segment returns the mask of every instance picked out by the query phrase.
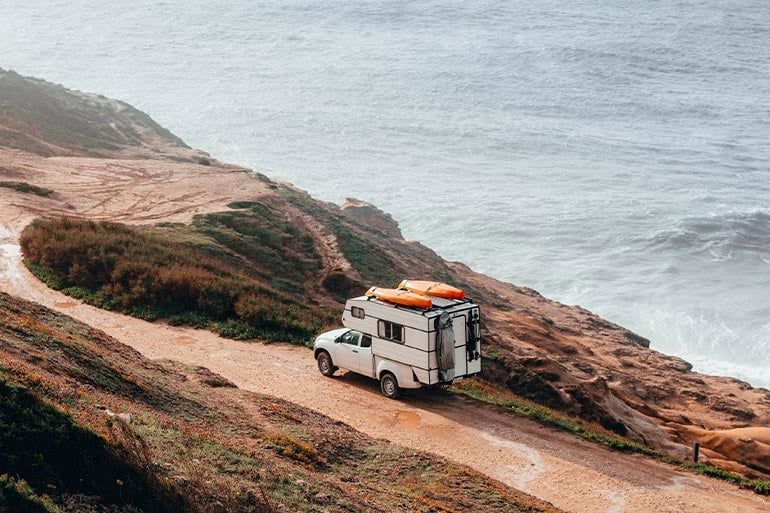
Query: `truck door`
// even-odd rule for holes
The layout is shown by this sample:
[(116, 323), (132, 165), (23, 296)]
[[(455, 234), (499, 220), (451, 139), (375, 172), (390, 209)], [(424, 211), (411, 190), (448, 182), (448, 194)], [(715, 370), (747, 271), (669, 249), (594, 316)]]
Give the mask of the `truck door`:
[(375, 377), (374, 361), (371, 348), (372, 342), (371, 335), (363, 334), (360, 339), (358, 358), (358, 371), (362, 374), (372, 377)]
[(359, 372), (359, 342), (361, 337), (361, 333), (354, 330), (351, 330), (341, 336), (335, 350), (335, 365), (352, 371)]

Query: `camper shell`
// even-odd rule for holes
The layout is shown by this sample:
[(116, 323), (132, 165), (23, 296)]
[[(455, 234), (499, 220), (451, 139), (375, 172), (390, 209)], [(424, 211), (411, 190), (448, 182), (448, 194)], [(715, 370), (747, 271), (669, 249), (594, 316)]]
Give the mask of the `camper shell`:
[[(330, 376), (335, 368), (342, 367), (381, 380), (383, 393), (393, 398), (393, 385), (397, 396), (399, 388), (415, 388), (454, 382), (481, 372), (480, 323), (480, 310), (478, 305), (468, 299), (449, 299), (430, 296), (432, 306), (425, 308), (401, 305), (379, 299), (370, 295), (347, 299), (342, 319), (345, 328), (323, 334), (316, 339), (314, 351), (322, 373)], [(318, 356), (325, 352), (332, 362), (323, 362)], [(329, 374), (324, 370), (323, 363), (332, 364)], [(385, 383), (384, 378), (395, 380), (395, 383)]]

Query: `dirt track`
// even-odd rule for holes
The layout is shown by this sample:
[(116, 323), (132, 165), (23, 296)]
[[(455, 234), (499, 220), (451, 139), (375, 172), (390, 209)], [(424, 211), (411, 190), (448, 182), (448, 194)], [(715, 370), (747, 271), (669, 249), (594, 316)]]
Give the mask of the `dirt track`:
[(152, 358), (167, 358), (208, 367), (236, 383), (239, 387), (287, 399), (349, 424), (370, 436), (386, 439), (404, 446), (432, 452), (472, 467), (505, 483), (549, 501), (564, 510), (578, 512), (770, 512), (770, 503), (767, 499), (719, 481), (681, 472), (643, 457), (624, 455), (469, 400), (440, 393), (414, 392), (399, 401), (390, 401), (381, 396), (375, 382), (352, 374), (343, 374), (333, 379), (324, 378), (317, 371), (310, 350), (283, 344), (268, 345), (223, 339), (210, 332), (151, 323), (84, 305), (46, 287), (35, 279), (21, 264), (14, 231), (6, 225), (0, 235), (0, 289), (56, 309), (98, 328)]
[(45, 287), (23, 267), (17, 239), (21, 229), (36, 216), (47, 214), (79, 214), (93, 218), (127, 222), (168, 221), (189, 221), (194, 213), (224, 209), (226, 202), (256, 197), (265, 189), (262, 181), (245, 179), (237, 169), (206, 169), (189, 164), (155, 163), (149, 171), (142, 161), (110, 161), (95, 159), (63, 158), (46, 159), (13, 153), (4, 155), (3, 164), (21, 171), (30, 182), (57, 190), (57, 198), (50, 200), (0, 189), (0, 290), (43, 304), (100, 329), (151, 358), (166, 358), (209, 367), (243, 388), (287, 399), (349, 424), (367, 434), (411, 448), (429, 451), (470, 466), (503, 482), (544, 499), (570, 512), (769, 512), (770, 500), (719, 481), (679, 471), (643, 457), (624, 455), (469, 400), (440, 393), (409, 393), (402, 401), (390, 401), (381, 396), (375, 382), (349, 373), (330, 380), (319, 375), (308, 349), (280, 344), (267, 345), (226, 340), (206, 331), (171, 327), (93, 308)]

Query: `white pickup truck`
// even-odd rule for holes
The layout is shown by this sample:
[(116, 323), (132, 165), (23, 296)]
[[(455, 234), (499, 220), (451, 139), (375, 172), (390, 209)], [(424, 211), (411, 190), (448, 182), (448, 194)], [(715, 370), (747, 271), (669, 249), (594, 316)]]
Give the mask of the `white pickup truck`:
[(455, 382), (465, 377), (478, 374), (481, 370), (479, 307), (471, 301), (431, 297), (431, 306), (426, 308), (395, 304), (369, 295), (347, 300), (342, 320), (345, 327), (320, 334), (314, 342), (314, 353), (320, 372), (326, 376), (332, 376), (339, 367), (379, 380), (382, 393), (388, 398), (397, 398), (401, 388), (414, 389), (429, 385)]

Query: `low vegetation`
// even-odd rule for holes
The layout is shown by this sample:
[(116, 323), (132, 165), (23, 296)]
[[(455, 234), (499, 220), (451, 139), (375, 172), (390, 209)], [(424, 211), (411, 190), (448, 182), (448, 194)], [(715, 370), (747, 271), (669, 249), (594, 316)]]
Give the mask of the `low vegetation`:
[(197, 216), (192, 226), (171, 224), (147, 227), (61, 218), (36, 220), (23, 231), (21, 242), (27, 267), (51, 287), (99, 307), (120, 311), (149, 320), (166, 319), (173, 324), (183, 324), (214, 329), (224, 336), (235, 338), (254, 338), (309, 343), (315, 333), (331, 322), (331, 314), (310, 303), (303, 294), (306, 278), (320, 267), (320, 260), (309, 237), (281, 218), (265, 205), (253, 203), (234, 211)]
[(0, 511), (132, 513), (170, 511), (206, 513), (345, 511), (438, 511), (517, 512), (557, 511), (542, 502), (505, 487), (469, 469), (431, 456), (373, 440), (351, 428), (296, 405), (225, 386), (212, 386), (211, 373), (177, 363), (150, 361), (99, 331), (40, 306), (0, 293)]
[(397, 284), (406, 274), (400, 270), (400, 266), (388, 256), (385, 251), (378, 251), (376, 243), (365, 239), (348, 225), (343, 216), (324, 208), (322, 204), (314, 200), (306, 194), (282, 185), (278, 192), (296, 208), (320, 222), (335, 236), (341, 250), (361, 276), (370, 283), (385, 286), (389, 284)]
[(770, 495), (770, 481), (749, 478), (713, 466), (686, 461), (666, 455), (654, 449), (618, 436), (602, 427), (582, 420), (559, 413), (549, 408), (524, 399), (508, 391), (504, 391), (477, 379), (469, 379), (450, 387), (452, 392), (502, 407), (514, 414), (534, 420), (544, 425), (568, 432), (618, 451), (645, 455), (660, 461), (692, 470), (701, 474), (720, 479), (754, 491), (763, 495)]
[(55, 192), (51, 189), (45, 188), (33, 185), (25, 182), (15, 181), (0, 181), (0, 188), (8, 188), (23, 193), (32, 194), (43, 197), (48, 197)]

